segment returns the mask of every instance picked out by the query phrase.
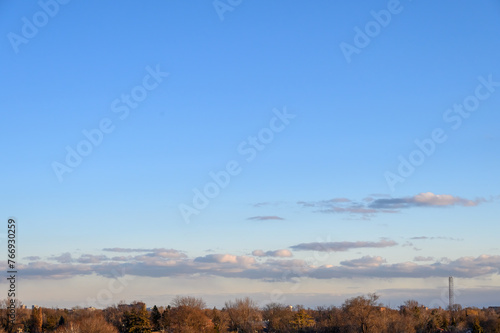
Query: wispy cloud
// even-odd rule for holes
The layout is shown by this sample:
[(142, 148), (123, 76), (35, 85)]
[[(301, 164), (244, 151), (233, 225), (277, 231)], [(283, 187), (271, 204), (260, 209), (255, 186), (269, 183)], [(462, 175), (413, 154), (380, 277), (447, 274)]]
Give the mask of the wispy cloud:
[(253, 207), (257, 208), (267, 206), (279, 206), (285, 203), (286, 202), (278, 201), (270, 201), (266, 202), (260, 202), (253, 204)]
[(374, 214), (378, 213), (378, 210), (366, 207), (365, 203), (359, 203), (348, 200), (350, 201), (338, 200), (341, 198), (328, 200), (318, 201), (311, 202), (303, 201), (296, 202), (300, 205), (305, 208), (316, 208), (316, 212), (325, 213), (335, 213), (346, 214), (359, 215), (364, 218), (368, 218), (374, 216)]
[(364, 219), (369, 219), (380, 213), (399, 213), (402, 209), (406, 209), (414, 207), (445, 207), (454, 206), (471, 207), (489, 201), (483, 198), (477, 198), (473, 200), (446, 194), (435, 194), (430, 192), (426, 192), (409, 197), (399, 197), (393, 198), (382, 195), (373, 195), (363, 198), (360, 202), (346, 198), (334, 198), (329, 200), (315, 201), (299, 201), (296, 203), (304, 208), (314, 208), (316, 212), (325, 213), (347, 214), (352, 217), (356, 217)]
[(182, 258), (187, 256), (178, 250), (172, 249), (159, 248), (149, 249), (127, 248), (104, 248), (103, 251), (111, 252), (124, 253), (139, 253), (146, 252), (145, 256), (152, 257), (175, 258)]
[(284, 218), (277, 216), (255, 216), (253, 217), (249, 217), (248, 220), (257, 220), (261, 221), (268, 220), (284, 220)]
[(41, 257), (37, 256), (30, 256), (22, 258), (29, 261), (37, 261), (41, 259)]
[(112, 261), (128, 261), (132, 259), (134, 257), (130, 256), (116, 256), (111, 258)]
[(435, 236), (430, 237), (426, 236), (419, 236), (417, 237), (412, 237), (409, 239), (416, 240), (433, 240), (437, 239), (442, 240), (461, 241), (463, 241), (463, 239), (459, 238), (447, 237), (441, 236), (433, 237)]
[(108, 260), (107, 256), (103, 255), (99, 255), (83, 254), (76, 261), (80, 263), (86, 263), (84, 264), (91, 263), (100, 263), (100, 262)]
[(254, 250), (252, 253), (253, 256), (262, 257), (292, 257), (292, 254), (290, 250), (284, 249), (280, 249), (282, 250), (268, 251), (265, 252), (261, 250)]
[(370, 208), (383, 209), (401, 209), (413, 207), (448, 206), (463, 206), (467, 207), (476, 206), (481, 203), (486, 202), (486, 199), (482, 198), (478, 198), (474, 200), (467, 199), (456, 196), (445, 194), (440, 195), (429, 192), (421, 193), (412, 197), (393, 198), (383, 199), (377, 199), (370, 204)]
[(418, 256), (414, 258), (414, 261), (419, 262), (423, 262), (434, 261), (434, 257), (428, 256), (429, 257)]
[(153, 249), (149, 249), (131, 248), (104, 248), (103, 251), (114, 252), (122, 252), (126, 253), (139, 252), (150, 252), (155, 250)]
[(187, 256), (186, 254), (180, 251), (174, 249), (170, 249), (159, 248), (155, 249), (154, 249), (145, 255), (146, 256), (150, 257), (169, 258), (186, 258)]
[(379, 256), (365, 256), (363, 257), (358, 259), (348, 260), (340, 262), (341, 265), (349, 267), (377, 267), (387, 262), (386, 261), (385, 259)]
[(58, 261), (56, 262), (63, 263), (69, 263), (73, 262), (73, 260), (72, 255), (68, 252), (67, 252), (57, 256), (53, 256), (49, 258), (49, 260)]
[(193, 262), (205, 263), (228, 264), (232, 264), (238, 266), (246, 267), (256, 263), (255, 259), (251, 257), (245, 256), (239, 256), (228, 254), (211, 254), (204, 256), (195, 258)]
[(350, 242), (346, 241), (342, 242), (322, 242), (302, 243), (297, 245), (291, 246), (292, 249), (297, 250), (313, 251), (328, 252), (342, 252), (347, 251), (351, 249), (364, 248), (379, 248), (390, 247), (398, 245), (395, 241), (389, 240), (381, 240), (378, 242), (358, 241), (354, 242)]

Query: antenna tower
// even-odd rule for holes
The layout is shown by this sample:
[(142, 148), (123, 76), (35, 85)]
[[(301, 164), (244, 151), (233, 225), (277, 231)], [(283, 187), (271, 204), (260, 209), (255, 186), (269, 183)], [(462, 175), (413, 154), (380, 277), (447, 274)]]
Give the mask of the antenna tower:
[(449, 279), (449, 306), (450, 312), (452, 311), (454, 303), (454, 286), (453, 277), (450, 276)]

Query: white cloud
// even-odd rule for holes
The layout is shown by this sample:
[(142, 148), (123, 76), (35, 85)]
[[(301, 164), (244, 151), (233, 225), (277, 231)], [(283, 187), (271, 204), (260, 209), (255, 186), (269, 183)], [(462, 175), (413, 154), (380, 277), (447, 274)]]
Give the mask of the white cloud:
[(371, 257), (373, 256), (364, 256), (364, 257), (357, 259), (342, 261), (340, 264), (344, 266), (353, 267), (377, 267), (384, 263), (387, 263), (385, 259), (379, 256)]
[(449, 206), (453, 205), (468, 206), (476, 206), (480, 202), (485, 201), (480, 199), (475, 201), (464, 199), (460, 197), (455, 197), (451, 195), (444, 194), (442, 195), (434, 194), (430, 192), (422, 193), (414, 196), (413, 201), (421, 205), (440, 206)]
[(252, 253), (253, 256), (262, 257), (292, 257), (292, 254), (290, 250), (284, 249), (280, 249), (282, 250), (268, 251), (265, 252), (261, 250), (254, 250)]
[(424, 192), (416, 195), (412, 197), (390, 198), (378, 199), (372, 202), (369, 207), (377, 209), (401, 209), (413, 207), (450, 206), (460, 206), (469, 207), (474, 206), (487, 201), (483, 198), (478, 198), (474, 200), (465, 199), (460, 197), (447, 194), (435, 194), (431, 192)]
[(211, 263), (227, 263), (240, 265), (247, 266), (255, 263), (255, 259), (251, 257), (245, 256), (239, 256), (228, 254), (210, 254), (203, 257), (198, 257), (194, 259), (194, 262)]

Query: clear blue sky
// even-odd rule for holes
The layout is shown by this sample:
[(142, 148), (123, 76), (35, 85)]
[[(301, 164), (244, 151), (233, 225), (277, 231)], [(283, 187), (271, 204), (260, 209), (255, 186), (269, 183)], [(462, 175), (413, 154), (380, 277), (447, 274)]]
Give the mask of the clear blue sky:
[[(0, 11), (0, 75), (2, 215), (17, 217), (22, 301), (28, 304), (71, 306), (78, 304), (105, 306), (103, 301), (85, 301), (114, 282), (112, 268), (124, 269), (131, 282), (106, 301), (140, 300), (165, 306), (177, 294), (197, 295), (217, 306), (237, 295), (248, 295), (265, 304), (274, 289), (283, 291), (283, 303), (339, 304), (348, 296), (377, 291), (385, 302), (394, 305), (412, 297), (428, 304), (440, 296), (450, 274), (463, 289), (459, 303), (483, 306), (499, 295), (500, 250), (498, 243), (500, 144), (500, 4), (496, 1), (373, 1), (364, 4), (347, 1), (279, 1), (201, 1), (194, 3), (168, 1), (116, 2), (41, 0), (44, 8), (37, 2), (1, 2)], [(223, 171), (232, 163), (228, 184), (216, 185), (209, 174)], [(86, 153), (72, 166), (67, 163), (68, 149)], [(207, 186), (218, 193), (204, 200), (196, 197), (194, 189), (203, 193)], [(93, 132), (96, 144), (90, 143), (83, 132)], [(303, 272), (299, 281), (289, 278), (298, 271)], [(428, 144), (420, 149), (415, 140)]]

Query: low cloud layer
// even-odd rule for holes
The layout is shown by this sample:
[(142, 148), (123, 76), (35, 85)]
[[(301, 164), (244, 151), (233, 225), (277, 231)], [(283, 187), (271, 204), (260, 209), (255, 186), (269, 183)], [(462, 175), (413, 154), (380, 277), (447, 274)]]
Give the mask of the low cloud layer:
[[(445, 259), (436, 260), (432, 257), (415, 257), (413, 261), (391, 263), (381, 256), (366, 256), (343, 261), (336, 265), (329, 264), (313, 265), (303, 260), (289, 258), (293, 254), (288, 250), (265, 251), (255, 250), (253, 256), (237, 255), (226, 253), (217, 253), (193, 258), (186, 255), (181, 251), (170, 249), (155, 249), (154, 251), (142, 253), (136, 256), (119, 256), (111, 258), (104, 255), (84, 254), (75, 259), (70, 253), (49, 257), (47, 261), (37, 260), (19, 266), (24, 279), (62, 279), (76, 276), (95, 275), (107, 277), (115, 277), (125, 274), (133, 276), (158, 277), (181, 277), (214, 276), (233, 278), (245, 278), (266, 281), (291, 281), (295, 278), (305, 277), (319, 279), (366, 278), (424, 278), (453, 276), (463, 278), (470, 278), (498, 274), (500, 270), (500, 255), (483, 255), (476, 257), (462, 257), (455, 260)], [(346, 251), (350, 249), (371, 247), (376, 248), (395, 246), (395, 242), (388, 240), (382, 240), (378, 242), (342, 242), (320, 243), (320, 247), (307, 243), (296, 245), (300, 249), (331, 251)], [(5, 270), (5, 262), (0, 267)]]

